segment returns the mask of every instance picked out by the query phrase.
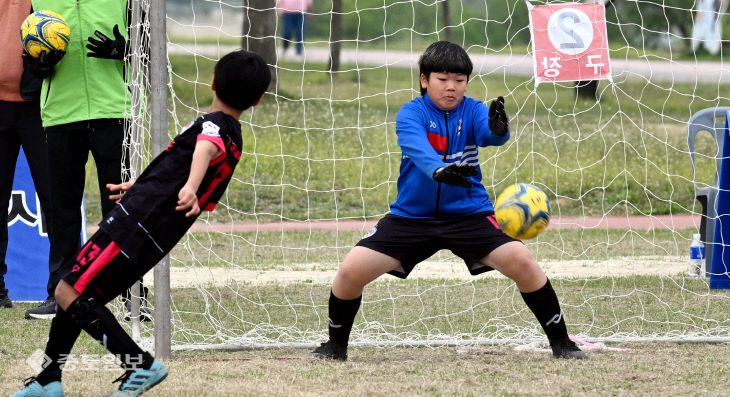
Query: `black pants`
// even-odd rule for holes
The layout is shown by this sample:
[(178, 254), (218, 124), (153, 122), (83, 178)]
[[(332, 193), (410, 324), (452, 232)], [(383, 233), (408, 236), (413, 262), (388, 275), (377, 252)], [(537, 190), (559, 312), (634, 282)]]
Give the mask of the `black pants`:
[(44, 219), (45, 229), (49, 236), (54, 235), (52, 227), (48, 221), (51, 217), (48, 171), (48, 162), (45, 138), (41, 124), (39, 101), (25, 102), (12, 102), (0, 101), (0, 290), (5, 289), (3, 276), (7, 271), (6, 258), (8, 238), (7, 217), (15, 171), (16, 162), (21, 145), (26, 156), (40, 203)]
[(53, 214), (50, 222), (55, 232), (53, 237), (49, 236), (50, 242), (49, 264), (50, 272), (48, 287), (49, 296), (53, 296), (55, 288), (63, 275), (63, 267), (72, 263), (81, 245), (80, 234), (82, 223), (81, 205), (83, 196), (86, 174), (85, 167), (90, 151), (95, 161), (101, 200), (102, 218), (107, 215), (116, 204), (107, 197), (112, 193), (106, 188), (106, 184), (118, 184), (130, 178), (122, 172), (129, 170), (129, 156), (125, 154), (123, 143), (125, 135), (124, 119), (99, 119), (54, 126), (45, 128), (49, 162), (53, 166), (49, 168), (51, 203)]

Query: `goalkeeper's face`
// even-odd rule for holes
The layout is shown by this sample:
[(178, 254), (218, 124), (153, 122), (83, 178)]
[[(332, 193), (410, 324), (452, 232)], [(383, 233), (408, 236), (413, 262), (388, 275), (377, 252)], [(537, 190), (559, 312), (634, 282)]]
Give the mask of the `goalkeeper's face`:
[(422, 88), (427, 89), (427, 94), (430, 100), (443, 110), (448, 111), (457, 107), (462, 100), (466, 91), (467, 83), (467, 77), (465, 74), (453, 73), (441, 73), (431, 72), (427, 79), (426, 75), (421, 73), (420, 80)]

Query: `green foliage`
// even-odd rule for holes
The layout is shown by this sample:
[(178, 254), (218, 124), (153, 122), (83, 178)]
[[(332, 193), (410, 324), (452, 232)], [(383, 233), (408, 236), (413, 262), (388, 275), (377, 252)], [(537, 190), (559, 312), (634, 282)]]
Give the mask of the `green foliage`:
[[(451, 31), (451, 40), (467, 47), (476, 46), (498, 49), (509, 45), (524, 44), (529, 42), (528, 17), (524, 1), (511, 0), (481, 1), (470, 0), (464, 1), (448, 1), (450, 21), (444, 21), (443, 1), (436, 0), (413, 2), (370, 0), (343, 0), (343, 38), (348, 46), (357, 44), (411, 46), (418, 51), (423, 45), (446, 37), (445, 26), (449, 26)], [(308, 33), (310, 37), (325, 40), (329, 39), (331, 2), (314, 2), (315, 12), (308, 19)]]
[[(448, 0), (450, 19), (445, 21), (444, 10), (445, 1), (435, 0), (418, 1), (374, 0), (342, 0), (343, 45), (351, 47), (366, 47), (411, 49), (417, 52), (427, 44), (439, 39), (445, 39), (450, 29), (451, 40), (469, 48), (474, 47), (521, 52), (530, 42), (528, 10), (524, 0)], [(671, 52), (673, 58), (684, 57), (717, 58), (700, 50), (695, 55), (691, 50), (691, 36), (697, 0), (676, 0), (672, 2), (661, 0), (622, 1), (616, 0), (608, 4), (606, 13), (609, 42), (613, 48), (636, 47), (644, 55), (658, 50)], [(210, 2), (199, 0), (168, 0), (168, 14), (176, 18), (204, 18), (207, 14), (216, 16), (245, 11), (240, 1)], [(307, 16), (307, 41), (314, 43), (327, 43), (330, 39), (330, 28), (332, 17), (332, 1), (314, 1), (312, 10)], [(723, 18), (723, 38), (730, 36), (730, 19)], [(564, 3), (556, 0), (533, 0), (534, 5)]]
[[(343, 0), (343, 38), (346, 46), (362, 45), (379, 47), (420, 49), (426, 43), (445, 38), (447, 28), (451, 30), (451, 40), (467, 48), (478, 47), (501, 50), (507, 47), (518, 51), (529, 44), (530, 37), (528, 11), (524, 0), (499, 0), (489, 1), (479, 0), (449, 1), (450, 21), (444, 21), (443, 1), (436, 0), (413, 2), (370, 0)], [(607, 28), (611, 45), (619, 48), (629, 46), (649, 52), (655, 49), (670, 50), (677, 55), (690, 54), (690, 45), (696, 0), (681, 0), (670, 2), (654, 0), (632, 2), (616, 1), (607, 6)], [(308, 17), (308, 33), (311, 39), (329, 41), (331, 14), (331, 2), (315, 2), (314, 13)], [(561, 3), (554, 1), (532, 1), (534, 5)], [(730, 20), (725, 17), (724, 25), (730, 24)]]
[[(690, 41), (694, 17), (695, 0), (677, 0), (669, 2), (660, 0), (629, 1), (616, 1), (607, 7), (607, 14), (609, 41), (613, 43), (619, 42), (640, 48), (668, 47), (685, 52), (690, 49)], [(668, 40), (671, 36), (674, 40)]]

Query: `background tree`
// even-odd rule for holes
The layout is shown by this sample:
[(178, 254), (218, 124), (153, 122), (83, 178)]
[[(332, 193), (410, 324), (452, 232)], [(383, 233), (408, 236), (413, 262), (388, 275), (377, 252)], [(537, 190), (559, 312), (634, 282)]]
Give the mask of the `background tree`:
[[(590, 99), (598, 101), (597, 91), (598, 87), (598, 80), (588, 80), (584, 81), (576, 81), (575, 84), (576, 96)], [(612, 3), (612, 0), (606, 0), (604, 4), (607, 13), (609, 7)]]
[(242, 44), (243, 49), (254, 52), (261, 56), (269, 66), (272, 78), (270, 87), (276, 86), (277, 76), (275, 66), (277, 62), (275, 46), (276, 44), (276, 24), (277, 20), (276, 9), (276, 0), (244, 0), (243, 9)]
[(330, 20), (330, 32), (329, 36), (330, 50), (330, 59), (328, 69), (331, 72), (335, 72), (339, 70), (340, 62), (340, 55), (342, 36), (342, 0), (332, 0), (332, 10)]
[(607, 7), (607, 15), (609, 34), (609, 44), (612, 36), (618, 41), (627, 41), (634, 46), (640, 48), (669, 48), (673, 50), (691, 51), (691, 37), (694, 20), (694, 12), (696, 0), (644, 0), (640, 2), (617, 2), (611, 7)]
[(443, 0), (442, 3), (443, 21), (445, 40), (451, 41), (451, 30), (450, 19), (449, 0)]

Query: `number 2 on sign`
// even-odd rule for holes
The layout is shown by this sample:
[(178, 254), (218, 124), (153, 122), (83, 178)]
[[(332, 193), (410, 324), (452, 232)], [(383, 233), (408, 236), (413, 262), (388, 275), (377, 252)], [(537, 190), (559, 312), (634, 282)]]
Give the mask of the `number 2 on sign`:
[(563, 8), (551, 15), (548, 21), (548, 35), (551, 42), (556, 49), (564, 54), (573, 55), (581, 53), (590, 47), (593, 40), (593, 26), (590, 19), (583, 11), (573, 8)]

